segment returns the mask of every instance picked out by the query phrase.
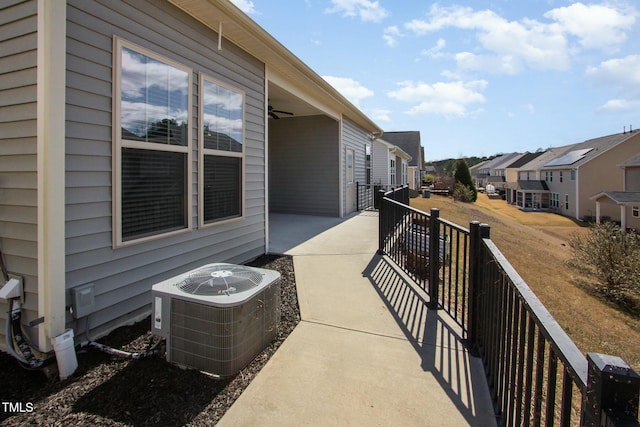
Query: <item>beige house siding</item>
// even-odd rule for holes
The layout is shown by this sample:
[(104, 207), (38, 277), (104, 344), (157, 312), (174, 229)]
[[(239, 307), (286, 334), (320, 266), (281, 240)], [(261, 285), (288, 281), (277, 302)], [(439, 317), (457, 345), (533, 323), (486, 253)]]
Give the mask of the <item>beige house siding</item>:
[[(576, 218), (582, 218), (586, 216), (595, 216), (595, 201), (589, 199), (590, 197), (602, 191), (623, 191), (623, 171), (618, 165), (636, 154), (640, 145), (640, 131), (633, 137), (628, 139), (614, 147), (605, 151), (580, 167), (578, 176), (580, 180), (578, 210), (576, 214)], [(619, 207), (602, 204), (601, 216), (609, 216), (612, 220), (620, 221), (620, 211)]]
[(625, 170), (625, 191), (634, 192), (640, 192), (640, 167), (627, 167)]
[[(625, 180), (624, 183), (624, 191), (633, 192), (640, 192), (640, 166), (631, 166), (624, 169)], [(640, 231), (640, 217), (633, 217), (633, 207), (627, 205), (626, 210), (626, 220), (628, 228), (633, 228)]]

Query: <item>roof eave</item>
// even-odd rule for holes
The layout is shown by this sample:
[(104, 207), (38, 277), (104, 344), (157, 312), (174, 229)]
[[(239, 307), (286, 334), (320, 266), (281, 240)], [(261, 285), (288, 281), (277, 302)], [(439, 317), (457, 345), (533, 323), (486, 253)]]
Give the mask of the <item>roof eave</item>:
[(309, 81), (313, 82), (314, 95), (318, 96), (335, 106), (345, 115), (363, 128), (372, 133), (380, 133), (384, 131), (332, 86), (236, 6), (227, 0), (167, 0), (217, 33), (222, 25), (222, 36), (226, 38), (264, 63), (277, 69), (285, 76), (304, 88), (309, 89)]

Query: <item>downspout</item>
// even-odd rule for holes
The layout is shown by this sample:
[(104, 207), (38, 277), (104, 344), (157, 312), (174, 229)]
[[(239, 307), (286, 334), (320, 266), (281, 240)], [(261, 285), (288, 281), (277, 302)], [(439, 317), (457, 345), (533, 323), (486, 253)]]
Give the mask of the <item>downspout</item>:
[(43, 323), (38, 329), (38, 347), (44, 351), (50, 350), (54, 338), (64, 333), (65, 329), (65, 102), (66, 76), (66, 1), (38, 0), (37, 5), (37, 155), (37, 227), (38, 277), (37, 282), (38, 316)]
[(269, 73), (268, 66), (265, 62), (264, 67), (264, 82), (265, 86), (264, 103), (263, 107), (264, 111), (265, 144), (264, 151), (264, 181), (265, 199), (264, 203), (265, 215), (265, 253), (269, 253), (270, 249), (269, 244), (270, 235), (269, 230), (270, 225), (269, 206), (269, 166), (270, 168), (269, 159), (269, 118), (268, 114), (269, 84)]

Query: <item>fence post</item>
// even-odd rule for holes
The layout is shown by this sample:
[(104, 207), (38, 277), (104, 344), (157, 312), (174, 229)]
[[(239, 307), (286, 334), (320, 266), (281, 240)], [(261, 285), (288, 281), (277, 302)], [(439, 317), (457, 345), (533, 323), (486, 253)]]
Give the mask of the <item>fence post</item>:
[(433, 208), (430, 210), (429, 233), (429, 269), (428, 273), (429, 281), (429, 292), (430, 298), (428, 308), (437, 311), (439, 298), (439, 280), (440, 258), (440, 237), (439, 208)]
[(583, 396), (581, 425), (585, 427), (593, 427), (638, 426), (638, 409), (640, 394), (640, 377), (625, 361), (618, 357), (594, 353), (587, 353), (588, 366), (586, 391)]
[(481, 326), (480, 312), (484, 275), (485, 262), (482, 249), (482, 240), (490, 238), (490, 225), (475, 221), (471, 221), (470, 226), (469, 261), (469, 309), (467, 331), (468, 329), (467, 344), (472, 356), (480, 356), (479, 345)]
[(478, 296), (480, 285), (479, 267), (480, 261), (480, 246), (481, 242), (480, 231), (480, 221), (472, 221), (470, 224), (469, 249), (469, 307), (467, 331), (467, 346), (473, 356), (478, 356), (479, 352), (477, 344), (478, 312)]
[(378, 249), (377, 253), (380, 255), (384, 255), (384, 243), (386, 232), (385, 223), (386, 225), (386, 217), (388, 214), (388, 210), (387, 205), (384, 201), (384, 195), (385, 191), (381, 189), (377, 192), (377, 196), (374, 192), (374, 197), (379, 200), (378, 209), (379, 207), (379, 228), (378, 245)]

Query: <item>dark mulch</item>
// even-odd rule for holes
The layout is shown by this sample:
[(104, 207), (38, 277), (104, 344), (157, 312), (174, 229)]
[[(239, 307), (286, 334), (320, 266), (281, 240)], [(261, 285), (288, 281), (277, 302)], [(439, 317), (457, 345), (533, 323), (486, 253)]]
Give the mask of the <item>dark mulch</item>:
[[(279, 337), (249, 365), (233, 378), (215, 379), (193, 370), (184, 370), (170, 364), (161, 356), (138, 360), (124, 360), (115, 358), (93, 349), (78, 353), (78, 368), (72, 377), (64, 381), (55, 378), (50, 380), (41, 372), (22, 370), (14, 359), (4, 353), (0, 353), (0, 402), (22, 402), (23, 413), (6, 413), (4, 403), (0, 407), (0, 423), (7, 426), (60, 425), (140, 426), (215, 425), (284, 341), (300, 320), (292, 260), (291, 257), (264, 256), (249, 264), (281, 272), (281, 319)], [(155, 339), (150, 332), (150, 318), (137, 324), (117, 329), (99, 342), (130, 351), (144, 351)], [(32, 404), (33, 412), (26, 412)]]

